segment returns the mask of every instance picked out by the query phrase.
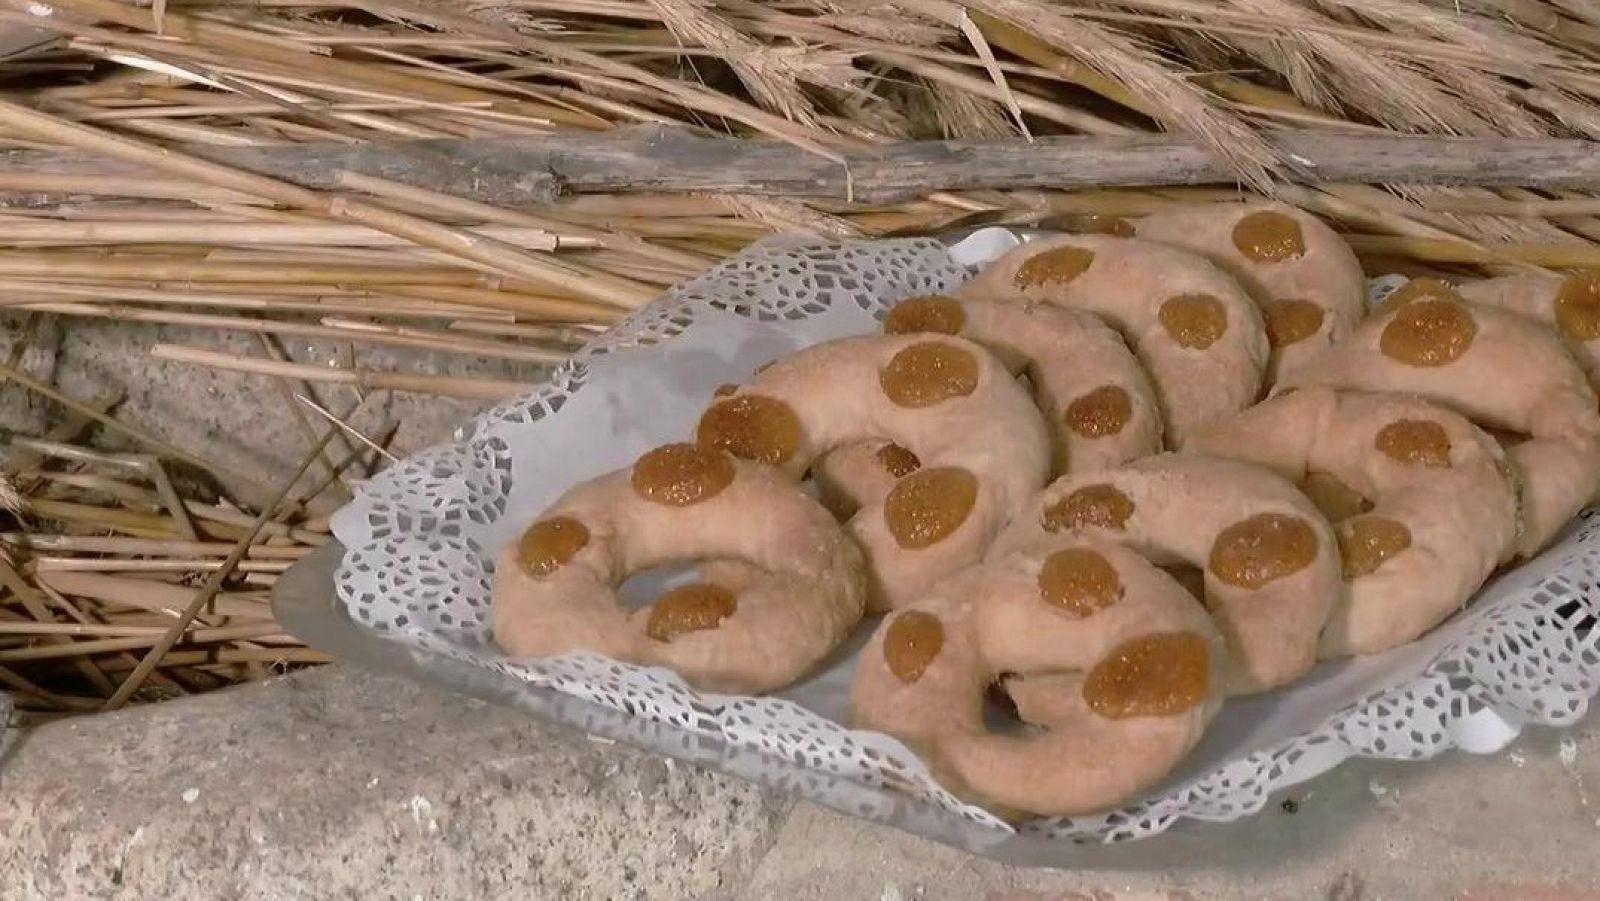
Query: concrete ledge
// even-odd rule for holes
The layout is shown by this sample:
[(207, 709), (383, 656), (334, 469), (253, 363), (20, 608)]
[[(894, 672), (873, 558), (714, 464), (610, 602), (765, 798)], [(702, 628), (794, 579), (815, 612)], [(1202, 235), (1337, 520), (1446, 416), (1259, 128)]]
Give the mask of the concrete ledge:
[(1457, 901), (1600, 901), (1600, 742), (1593, 725), (1559, 735), (1541, 730), (1495, 758), (1455, 754), (1427, 764), (1349, 763), (1238, 825), (1182, 827), (1156, 840), (1188, 863), (1158, 872), (1141, 871), (1136, 844), (1110, 869), (1069, 872), (1008, 867), (772, 794), (731, 778), (654, 758), (497, 708), (389, 678), (331, 667), (193, 699), (46, 725), (0, 748), (0, 899), (260, 899), (721, 898), (1036, 901), (1140, 901), (1224, 898), (1305, 899), (1453, 899)]

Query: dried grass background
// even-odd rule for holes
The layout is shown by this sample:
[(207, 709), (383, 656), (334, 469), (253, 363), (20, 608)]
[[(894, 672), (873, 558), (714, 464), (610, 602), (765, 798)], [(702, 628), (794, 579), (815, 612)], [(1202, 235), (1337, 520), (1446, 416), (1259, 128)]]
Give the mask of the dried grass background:
[[(522, 382), (373, 368), (363, 350), (382, 345), (546, 365), (663, 288), (773, 230), (868, 236), (919, 233), (983, 221), (1077, 223), (1198, 199), (1231, 200), (1264, 189), (1331, 218), (1374, 270), (1487, 272), (1600, 265), (1600, 185), (1595, 192), (1284, 183), (1267, 132), (1280, 128), (1412, 134), (1600, 139), (1600, 5), (1584, 0), (378, 0), (353, 4), (306, 0), (0, 0), (0, 153), (79, 151), (141, 167), (139, 176), (0, 168), (0, 301), (13, 324), (59, 315), (176, 324), (257, 335), (261, 354), (250, 358), (199, 346), (154, 346), (160, 359), (260, 374), (304, 417), (309, 475), (281, 489), (287, 503), (240, 499), (180, 476), (221, 469), (127, 426), (105, 402), (70, 397), (0, 362), (7, 391), (32, 391), (59, 406), (62, 428), (3, 466), (16, 516), (0, 566), (0, 681), (31, 711), (62, 713), (199, 690), (317, 659), (272, 624), (265, 594), (283, 566), (327, 537), (311, 501), (381, 464), (386, 434), (341, 424), (374, 393), (406, 391), (490, 399), (522, 389)], [(539, 206), (486, 204), (354, 174), (319, 192), (197, 160), (176, 148), (596, 133), (642, 123), (675, 124), (730, 136), (775, 138), (824, 157), (892, 141), (1171, 131), (1196, 135), (1236, 168), (1238, 184), (1205, 188), (942, 192), (888, 207), (755, 196), (582, 195)], [(352, 349), (344, 367), (310, 366), (286, 358), (278, 342), (289, 337), (342, 342)], [(138, 448), (141, 462), (92, 450), (111, 431)]]

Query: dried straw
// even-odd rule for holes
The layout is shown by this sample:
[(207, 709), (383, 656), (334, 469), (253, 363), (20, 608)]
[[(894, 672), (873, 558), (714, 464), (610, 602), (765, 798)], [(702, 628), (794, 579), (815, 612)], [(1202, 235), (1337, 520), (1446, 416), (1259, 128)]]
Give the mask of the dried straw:
[[(123, 420), (104, 399), (82, 400), (23, 370), (20, 340), (0, 379), (64, 412), (45, 444), (19, 449), (0, 479), (9, 560), (0, 570), (0, 679), (32, 712), (61, 713), (205, 688), (322, 656), (221, 630), (271, 625), (259, 591), (283, 564), (327, 539), (323, 493), (344, 500), (349, 467), (388, 461), (390, 425), (364, 432), (310, 397), (313, 383), (497, 401), (672, 283), (774, 231), (840, 238), (910, 234), (987, 221), (1071, 225), (1077, 215), (1138, 215), (1179, 203), (1240, 199), (1267, 190), (1329, 218), (1370, 266), (1481, 272), (1600, 266), (1600, 192), (1306, 183), (1284, 184), (1294, 167), (1273, 150), (1272, 130), (1592, 139), (1600, 135), (1600, 15), (1576, 0), (905, 0), (878, 7), (818, 0), (550, 0), (462, 5), (390, 0), (150, 4), (119, 0), (0, 0), (0, 29), (54, 28), (48, 56), (30, 50), (0, 68), (0, 312), (23, 331), (49, 316), (255, 335), (262, 356), (239, 356), (202, 340), (150, 348), (157, 359), (266, 377), (295, 412), (321, 464), (277, 509), (258, 503), (280, 491), (251, 484), (257, 504), (237, 506), (198, 490), (182, 470), (198, 467), (235, 486), (250, 480)], [(845, 156), (905, 140), (1190, 132), (1235, 168), (1237, 185), (933, 193), (882, 205), (762, 195), (734, 184), (717, 196), (674, 195), (645, 175), (625, 193), (566, 196), (550, 173), (498, 164), (491, 141), (591, 135), (644, 122), (788, 143), (837, 172)], [(375, 346), (419, 352), (413, 360), (502, 359), (507, 379), (440, 376), (453, 368), (371, 363)], [(329, 171), (258, 164), (272, 146), (317, 144), (359, 151)], [(340, 367), (312, 366), (275, 341), (324, 340), (346, 350)], [(465, 163), (400, 139), (461, 138), (477, 156)], [(92, 450), (93, 428), (132, 442), (140, 453), (123, 458)], [(192, 627), (173, 628), (196, 596), (192, 585), (216, 583)], [(258, 163), (219, 162), (223, 149)]]

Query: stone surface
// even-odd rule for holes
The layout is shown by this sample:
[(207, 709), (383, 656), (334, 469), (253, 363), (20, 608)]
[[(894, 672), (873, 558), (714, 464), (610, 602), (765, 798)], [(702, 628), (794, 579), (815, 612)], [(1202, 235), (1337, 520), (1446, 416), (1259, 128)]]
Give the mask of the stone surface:
[(331, 667), (217, 694), (39, 727), (0, 750), (0, 899), (247, 898), (543, 899), (698, 898), (1038, 901), (1195, 901), (1201, 899), (1600, 901), (1600, 731), (1593, 722), (1564, 734), (1535, 729), (1502, 754), (1484, 757), (1455, 754), (1422, 765), (1354, 761), (1274, 802), (1265, 813), (1233, 825), (1183, 825), (1169, 834), (1100, 855), (1073, 871), (1011, 867), (771, 794), (735, 779), (654, 758), (498, 708), (394, 679)]
[(734, 897), (792, 802), (736, 780), (702, 772), (531, 720), (522, 714), (337, 667), (178, 702), (45, 725), (14, 740), (0, 762), (0, 899), (185, 898), (361, 899)]

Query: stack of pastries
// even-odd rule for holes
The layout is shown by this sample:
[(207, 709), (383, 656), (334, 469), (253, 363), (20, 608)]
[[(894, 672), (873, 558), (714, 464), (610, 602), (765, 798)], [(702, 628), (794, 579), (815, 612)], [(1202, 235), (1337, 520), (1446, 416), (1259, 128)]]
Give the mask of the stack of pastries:
[[(538, 657), (586, 649), (638, 664), (669, 666), (702, 690), (749, 694), (778, 690), (811, 672), (870, 614), (883, 614), (857, 663), (850, 701), (856, 726), (895, 735), (916, 751), (949, 790), (1009, 817), (1077, 814), (1114, 807), (1151, 788), (1191, 750), (1228, 697), (1277, 689), (1305, 675), (1318, 660), (1377, 653), (1417, 639), (1467, 602), (1493, 571), (1541, 551), (1600, 490), (1600, 274), (1513, 277), (1458, 284), (1416, 278), (1369, 314), (1360, 264), (1342, 239), (1318, 219), (1290, 206), (1261, 202), (1178, 208), (1088, 234), (1035, 239), (991, 263), (952, 296), (911, 297), (887, 312), (881, 332), (809, 346), (717, 391), (684, 441), (648, 451), (631, 467), (573, 487), (498, 556), (494, 582), (493, 635), (507, 654)], [(699, 577), (634, 610), (619, 602), (617, 587), (643, 569), (692, 561)], [(1015, 712), (1010, 727), (994, 726), (985, 708), (998, 702)]]

